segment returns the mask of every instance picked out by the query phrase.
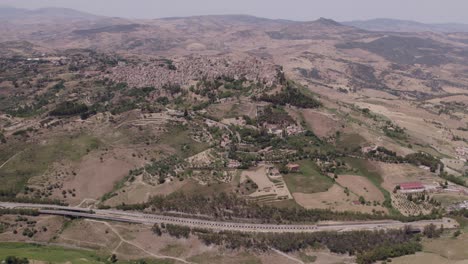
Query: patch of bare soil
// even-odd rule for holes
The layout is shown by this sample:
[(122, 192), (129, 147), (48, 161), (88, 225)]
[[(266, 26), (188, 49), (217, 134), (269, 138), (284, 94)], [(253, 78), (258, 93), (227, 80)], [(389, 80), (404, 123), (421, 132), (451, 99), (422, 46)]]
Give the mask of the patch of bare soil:
[(67, 226), (59, 236), (56, 240), (56, 242), (97, 250), (108, 252), (112, 252), (113, 248), (115, 248), (118, 244), (120, 242), (118, 237), (105, 225), (100, 223), (92, 222), (85, 220), (76, 220), (67, 225)]
[(141, 259), (142, 256), (164, 258), (164, 256), (170, 258), (183, 260), (189, 257), (205, 253), (206, 251), (213, 250), (213, 247), (207, 247), (200, 241), (194, 237), (190, 237), (187, 239), (179, 239), (166, 235), (158, 236), (154, 234), (149, 226), (138, 225), (116, 224), (109, 223), (107, 225), (113, 232), (119, 236), (120, 243), (113, 249), (113, 252), (128, 259)]
[(417, 254), (411, 255), (396, 258), (392, 259), (392, 263), (399, 264), (468, 264), (468, 260), (451, 260), (436, 254), (425, 252), (418, 252)]
[(298, 193), (293, 193), (294, 198), (298, 204), (308, 209), (314, 209), (312, 208), (323, 209), (327, 209), (335, 211), (351, 211), (367, 213), (372, 213), (374, 209), (374, 211), (386, 211), (386, 209), (380, 206), (364, 205), (357, 203), (359, 197), (351, 192), (348, 197), (343, 188), (335, 184), (328, 191), (310, 194)]
[(125, 150), (116, 150), (110, 153), (95, 153), (87, 156), (81, 161), (76, 170), (76, 174), (69, 180), (64, 183), (64, 189), (76, 189), (76, 196), (68, 196), (67, 199), (71, 204), (78, 204), (85, 198), (97, 199), (106, 193), (112, 191), (116, 182), (128, 175), (129, 171), (137, 166), (137, 162), (133, 158), (126, 156), (130, 154), (125, 152)]
[(140, 178), (142, 177), (137, 177), (135, 181), (131, 185), (127, 186), (116, 192), (118, 196), (115, 196), (105, 202), (106, 205), (114, 206), (119, 205), (123, 203), (130, 204), (142, 203), (147, 201), (150, 197), (158, 195), (167, 195), (172, 193), (178, 190), (184, 186), (188, 181), (178, 181), (178, 180), (154, 186), (146, 183)]
[(366, 178), (362, 176), (352, 175), (339, 175), (337, 181), (341, 186), (346, 187), (353, 193), (359, 196), (363, 196), (367, 201), (376, 201), (383, 202), (385, 198), (381, 191)]
[(304, 120), (309, 128), (318, 136), (323, 138), (324, 137), (328, 137), (334, 135), (336, 131), (340, 130), (340, 122), (334, 118), (331, 114), (321, 113), (316, 111), (312, 109), (303, 109), (302, 113)]

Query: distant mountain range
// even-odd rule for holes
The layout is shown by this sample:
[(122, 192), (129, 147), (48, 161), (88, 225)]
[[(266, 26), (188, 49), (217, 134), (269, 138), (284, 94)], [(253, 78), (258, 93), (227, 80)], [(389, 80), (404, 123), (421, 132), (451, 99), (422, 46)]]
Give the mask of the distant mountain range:
[[(394, 32), (437, 32), (441, 33), (464, 32), (468, 32), (468, 24), (454, 23), (427, 24), (414, 21), (393, 19), (382, 18), (367, 20), (361, 20), (342, 22), (338, 23), (333, 20), (321, 18), (316, 21), (303, 22), (279, 19), (271, 19), (263, 18), (247, 15), (216, 15), (212, 16), (197, 16), (181, 18), (176, 17), (160, 19), (166, 21), (182, 19), (197, 21), (201, 19), (206, 19), (224, 24), (225, 23), (229, 24), (233, 22), (244, 24), (269, 25), (275, 24), (280, 25), (309, 24), (311, 23), (335, 27), (343, 25), (369, 31)], [(106, 20), (108, 22), (113, 19), (67, 8), (57, 8), (53, 7), (49, 8), (33, 9), (35, 10), (11, 7), (4, 7), (0, 6), (0, 21), (6, 21), (12, 23), (22, 24), (41, 23), (59, 23), (62, 21), (84, 21), (93, 22)], [(112, 18), (120, 23), (123, 21), (128, 24), (133, 24), (128, 20), (124, 19)]]
[(103, 17), (67, 8), (56, 8), (54, 7), (48, 8), (32, 9), (34, 10), (20, 8), (0, 6), (0, 20), (10, 19), (15, 20), (34, 18), (62, 19), (79, 20), (93, 20), (98, 19)]
[(364, 30), (373, 31), (400, 32), (438, 32), (442, 33), (461, 32), (468, 32), (468, 24), (453, 23), (431, 24), (427, 24), (414, 21), (392, 19), (381, 18), (377, 19), (356, 21), (342, 22), (342, 24), (359, 28)]

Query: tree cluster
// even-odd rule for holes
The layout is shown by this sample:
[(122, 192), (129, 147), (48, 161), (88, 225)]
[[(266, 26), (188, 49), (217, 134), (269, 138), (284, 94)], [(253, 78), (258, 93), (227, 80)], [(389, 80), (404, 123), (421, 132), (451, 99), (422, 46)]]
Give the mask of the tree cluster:
[(447, 174), (446, 172), (442, 172), (440, 175), (440, 177), (444, 179), (459, 185), (463, 186), (468, 187), (468, 183), (466, 181), (463, 177), (458, 177), (451, 174)]
[(366, 264), (385, 259), (414, 253), (422, 250), (421, 244), (417, 242), (414, 235), (407, 228), (400, 230), (378, 231), (327, 232), (303, 233), (246, 233), (231, 231), (226, 231), (216, 232), (205, 229), (196, 228), (192, 229), (188, 228), (183, 228), (183, 230), (169, 235), (181, 237), (181, 231), (187, 238), (190, 233), (197, 237), (207, 245), (215, 245), (234, 250), (245, 248), (267, 251), (273, 248), (287, 253), (301, 250), (311, 247), (325, 247), (334, 253), (356, 255), (358, 263)]
[(429, 154), (421, 152), (417, 152), (419, 153), (414, 153), (406, 155), (405, 158), (407, 162), (415, 165), (418, 166), (422, 165), (430, 168), (431, 172), (435, 172), (442, 164), (439, 159), (436, 158)]
[(24, 215), (33, 216), (37, 216), (39, 215), (39, 211), (34, 209), (14, 209), (0, 208), (0, 216), (3, 215)]
[(369, 251), (361, 253), (357, 255), (357, 260), (356, 260), (358, 264), (371, 264), (377, 261), (382, 261), (391, 258), (407, 255), (413, 254), (417, 252), (422, 251), (422, 246), (419, 242), (413, 241), (403, 243), (399, 244), (386, 244), (375, 248)]
[(26, 258), (21, 258), (14, 256), (7, 256), (3, 262), (2, 260), (2, 263), (9, 264), (28, 264), (30, 263), (28, 259)]
[(17, 193), (13, 191), (0, 191), (0, 201), (7, 202), (23, 203), (40, 204), (50, 204), (66, 206), (69, 204), (57, 199), (43, 199), (35, 197), (14, 197)]
[(270, 223), (313, 223), (319, 221), (334, 220), (341, 221), (364, 220), (376, 220), (392, 218), (398, 220), (407, 222), (425, 219), (433, 219), (438, 215), (415, 216), (411, 217), (397, 216), (391, 216), (376, 214), (367, 214), (355, 212), (336, 212), (325, 209), (305, 209), (300, 207), (288, 208), (280, 208), (268, 205), (261, 205), (246, 200), (233, 194), (228, 194), (222, 193), (211, 196), (193, 195), (187, 195), (181, 192), (177, 192), (167, 196), (156, 196), (151, 198), (147, 203), (130, 205), (121, 205), (118, 209), (129, 210), (140, 210), (151, 209), (154, 213), (176, 212), (195, 215), (206, 215), (216, 219), (235, 221)]
[(318, 100), (307, 95), (303, 93), (297, 88), (292, 85), (293, 84), (288, 83), (285, 88), (282, 89), (281, 92), (278, 92), (272, 95), (263, 94), (258, 98), (259, 100), (269, 102), (274, 104), (283, 106), (288, 104), (294, 106), (301, 108), (317, 108), (321, 106), (321, 104)]
[(60, 104), (48, 114), (55, 116), (68, 116), (79, 115), (83, 113), (85, 113), (89, 110), (87, 106), (85, 104), (72, 102), (65, 102)]
[(6, 139), (6, 138), (2, 132), (0, 132), (0, 143), (5, 144), (7, 142)]

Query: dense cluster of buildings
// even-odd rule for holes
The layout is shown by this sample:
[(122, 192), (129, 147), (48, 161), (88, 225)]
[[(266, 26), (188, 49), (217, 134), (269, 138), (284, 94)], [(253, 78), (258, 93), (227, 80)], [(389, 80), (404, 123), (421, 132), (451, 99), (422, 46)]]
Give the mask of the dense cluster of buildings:
[(260, 82), (270, 87), (277, 79), (277, 66), (271, 62), (252, 57), (234, 58), (230, 56), (193, 56), (179, 59), (169, 64), (174, 67), (166, 67), (167, 62), (163, 61), (157, 61), (139, 65), (121, 64), (115, 67), (107, 77), (115, 82), (125, 82), (131, 87), (153, 87), (160, 88), (167, 84), (171, 84), (188, 85), (191, 81), (204, 79), (213, 80), (222, 77), (227, 77), (235, 79), (239, 79), (243, 78), (249, 81), (256, 82)]

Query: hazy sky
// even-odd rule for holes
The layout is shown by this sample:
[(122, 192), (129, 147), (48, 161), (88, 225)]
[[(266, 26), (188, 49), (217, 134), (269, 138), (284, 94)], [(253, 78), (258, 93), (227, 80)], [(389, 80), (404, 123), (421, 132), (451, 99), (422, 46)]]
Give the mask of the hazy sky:
[(297, 20), (312, 20), (322, 17), (330, 18), (340, 21), (376, 18), (381, 17), (414, 20), (424, 22), (453, 22), (468, 23), (468, 0), (0, 0), (0, 5), (6, 5), (27, 8), (52, 7), (66, 7), (101, 15), (135, 18), (155, 18), (177, 16), (185, 16), (215, 14), (247, 14), (270, 18), (279, 18)]

